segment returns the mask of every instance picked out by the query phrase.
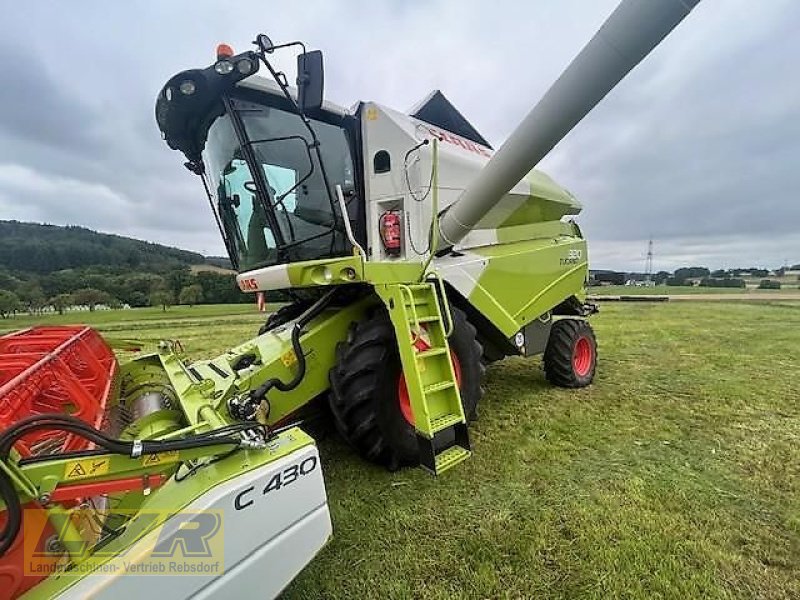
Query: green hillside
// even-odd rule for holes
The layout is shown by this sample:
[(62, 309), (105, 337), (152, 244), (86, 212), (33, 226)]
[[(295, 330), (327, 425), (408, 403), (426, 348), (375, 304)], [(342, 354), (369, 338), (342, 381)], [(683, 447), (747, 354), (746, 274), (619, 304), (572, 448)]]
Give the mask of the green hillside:
[(203, 304), (252, 302), (254, 298), (241, 293), (235, 283), (228, 259), (223, 257), (205, 257), (198, 253), (116, 235), (100, 233), (78, 226), (59, 226), (0, 220), (0, 318), (14, 317), (23, 312), (39, 315), (52, 309), (62, 313), (73, 306), (129, 306), (133, 307), (158, 306), (166, 307), (172, 304)]
[(0, 221), (0, 269), (16, 272), (46, 274), (67, 269), (78, 269), (86, 267), (104, 267), (148, 271), (164, 271), (177, 267), (204, 263), (205, 259), (201, 254), (148, 242), (110, 234), (99, 233), (79, 226), (59, 226), (11, 221)]

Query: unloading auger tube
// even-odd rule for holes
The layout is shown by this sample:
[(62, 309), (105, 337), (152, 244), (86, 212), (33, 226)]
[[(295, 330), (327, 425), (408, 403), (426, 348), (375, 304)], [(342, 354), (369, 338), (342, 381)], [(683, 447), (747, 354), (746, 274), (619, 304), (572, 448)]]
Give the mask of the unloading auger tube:
[(437, 252), (442, 253), (455, 245), (474, 228), (478, 221), (561, 141), (583, 117), (587, 114), (687, 16), (700, 0), (623, 0), (599, 30), (485, 166), (456, 202), (442, 213), (439, 221), (440, 237)]

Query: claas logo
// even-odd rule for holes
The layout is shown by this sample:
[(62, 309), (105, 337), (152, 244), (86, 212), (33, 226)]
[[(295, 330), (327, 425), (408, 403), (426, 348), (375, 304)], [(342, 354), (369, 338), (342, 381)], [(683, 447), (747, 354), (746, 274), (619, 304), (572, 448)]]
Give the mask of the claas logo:
[(38, 575), (54, 573), (84, 575), (89, 572), (101, 572), (106, 574), (171, 575), (220, 575), (224, 568), (223, 510), (189, 511), (172, 514), (162, 511), (111, 511), (90, 505), (48, 516), (44, 510), (37, 508), (24, 509), (23, 527), (25, 574)]
[(258, 284), (255, 278), (245, 278), (247, 279), (242, 279), (238, 281), (241, 291), (245, 292), (252, 291), (258, 291)]

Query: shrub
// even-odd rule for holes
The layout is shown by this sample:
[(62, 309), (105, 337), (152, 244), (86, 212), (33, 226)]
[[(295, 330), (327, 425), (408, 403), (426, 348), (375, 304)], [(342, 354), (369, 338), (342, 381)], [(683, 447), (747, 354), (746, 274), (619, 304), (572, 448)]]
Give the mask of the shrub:
[(699, 285), (702, 287), (723, 288), (746, 288), (746, 283), (744, 279), (738, 278), (718, 278), (706, 277), (701, 280)]
[(768, 289), (770, 290), (781, 289), (781, 282), (779, 281), (767, 279), (762, 279), (759, 284), (758, 289)]

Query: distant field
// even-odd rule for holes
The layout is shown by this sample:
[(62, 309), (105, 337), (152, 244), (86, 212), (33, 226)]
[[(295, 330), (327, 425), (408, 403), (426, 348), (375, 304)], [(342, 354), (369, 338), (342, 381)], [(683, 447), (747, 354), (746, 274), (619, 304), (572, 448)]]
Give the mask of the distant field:
[(587, 288), (589, 295), (674, 295), (701, 294), (740, 294), (744, 293), (763, 294), (791, 291), (798, 291), (797, 286), (785, 286), (780, 290), (762, 290), (751, 288), (716, 288), (693, 286), (661, 286), (649, 287), (623, 286), (600, 286)]
[(254, 304), (234, 304), (230, 305), (200, 305), (192, 307), (178, 306), (164, 311), (159, 307), (121, 310), (69, 313), (62, 315), (49, 315), (37, 318), (26, 315), (0, 321), (0, 334), (10, 330), (41, 324), (53, 325), (78, 323), (93, 326), (103, 333), (118, 338), (129, 338), (153, 344), (163, 339), (180, 339), (191, 357), (212, 356), (253, 336), (266, 318), (265, 313), (258, 313)]
[[(593, 318), (600, 345), (599, 373), (593, 387), (577, 391), (555, 389), (546, 383), (538, 359), (511, 358), (489, 367), (479, 419), (471, 428), (475, 457), (436, 480), (417, 469), (390, 473), (362, 462), (333, 434), (320, 441), (334, 525), (334, 539), (286, 591), (286, 599), (325, 598), (800, 598), (800, 302), (611, 304)], [(193, 357), (212, 356), (252, 335), (263, 319), (250, 305), (81, 314), (103, 332), (155, 341), (164, 337), (179, 338)], [(0, 327), (31, 324), (31, 318), (0, 322)]]
[(234, 270), (210, 264), (201, 264), (197, 265), (192, 265), (189, 270), (194, 274), (201, 272), (212, 272), (224, 274), (229, 274), (233, 275), (237, 272)]
[(102, 326), (112, 323), (147, 321), (165, 321), (199, 318), (214, 318), (235, 315), (249, 314), (258, 317), (259, 315), (254, 304), (224, 304), (188, 306), (176, 306), (170, 307), (165, 311), (160, 307), (152, 307), (132, 309), (105, 310), (68, 312), (63, 315), (51, 314), (40, 316), (32, 316), (25, 313), (6, 319), (0, 319), (0, 330), (20, 328), (38, 324), (70, 324), (77, 323)]

